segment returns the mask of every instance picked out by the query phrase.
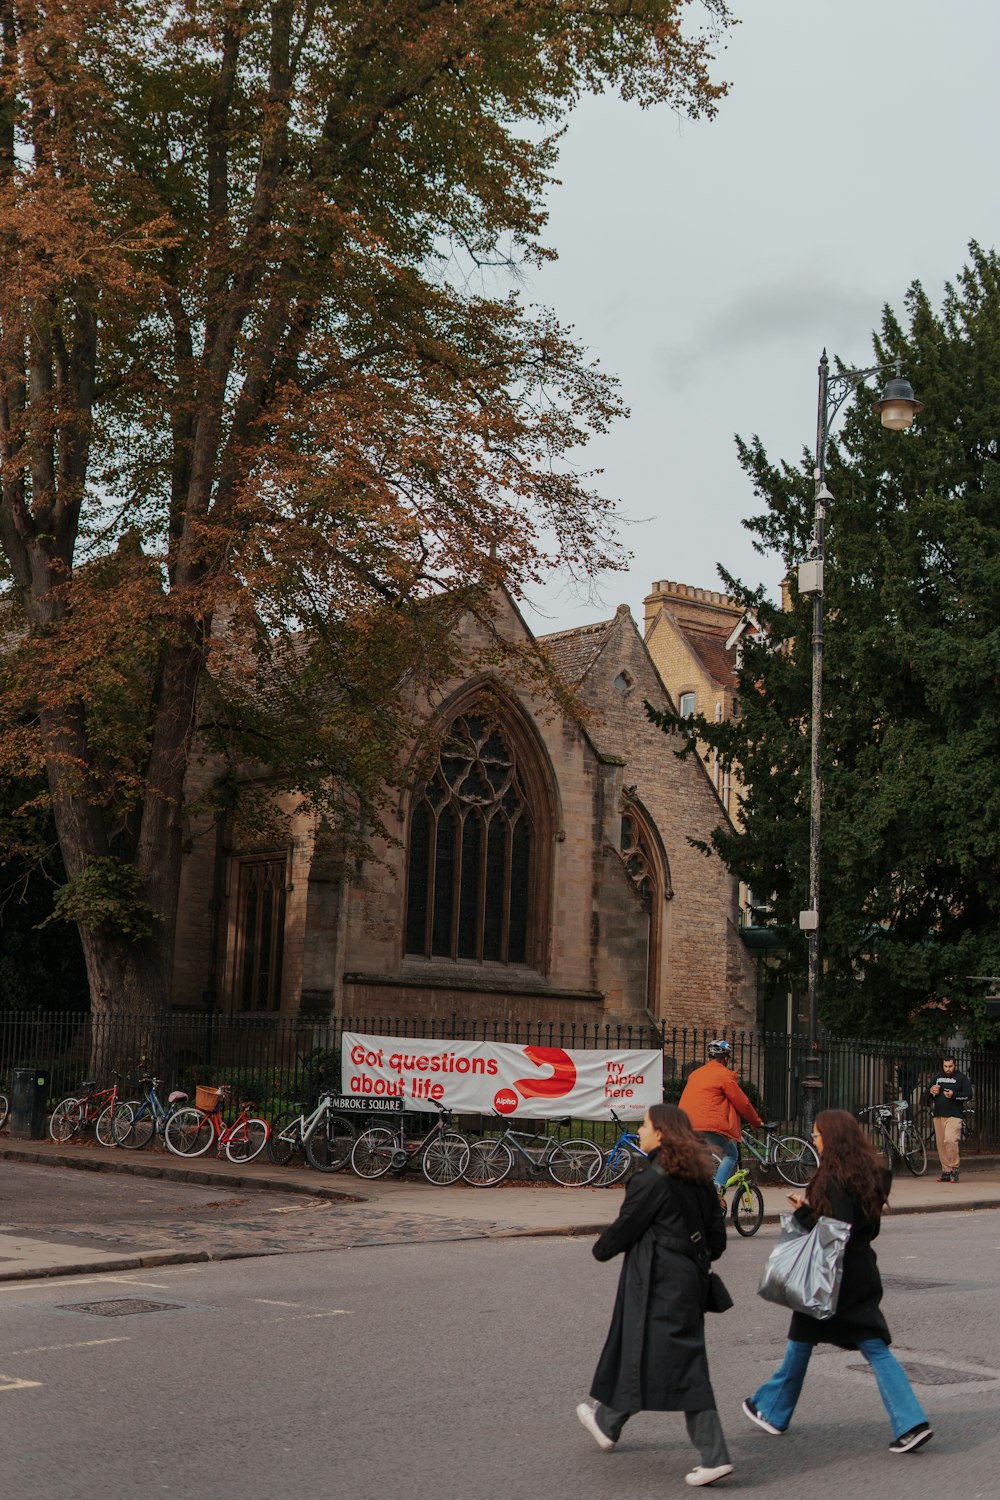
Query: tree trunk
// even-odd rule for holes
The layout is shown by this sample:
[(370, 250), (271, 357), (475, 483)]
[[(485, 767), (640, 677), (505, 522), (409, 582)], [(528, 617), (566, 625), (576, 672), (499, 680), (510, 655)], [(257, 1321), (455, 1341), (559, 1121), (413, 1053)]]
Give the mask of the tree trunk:
[(159, 932), (139, 943), (79, 925), (90, 987), (92, 1020), (90, 1058), (91, 1076), (103, 1085), (111, 1082), (114, 1073), (120, 1073), (126, 1079), (142, 1073), (163, 1073), (163, 1021), (169, 1002), (169, 964)]

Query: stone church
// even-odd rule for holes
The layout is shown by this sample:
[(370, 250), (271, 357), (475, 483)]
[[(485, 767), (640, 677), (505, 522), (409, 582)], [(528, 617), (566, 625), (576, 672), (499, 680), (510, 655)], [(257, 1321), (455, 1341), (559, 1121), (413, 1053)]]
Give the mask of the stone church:
[[(755, 964), (739, 936), (736, 883), (718, 860), (692, 847), (728, 816), (702, 762), (673, 754), (678, 745), (648, 721), (643, 706), (674, 707), (626, 605), (610, 620), (539, 639), (581, 709), (565, 715), (531, 689), (514, 689), (491, 673), (441, 685), (434, 702), (439, 748), (427, 762), (415, 763), (392, 815), (399, 840), (379, 842), (364, 861), (350, 860), (303, 815), (292, 815), (283, 846), (248, 843), (228, 820), (192, 824), (183, 873), (174, 990), (176, 1008), (241, 1014), (338, 1015), (361, 1019), (410, 1017), (443, 1025), (454, 1017), (558, 1024), (648, 1024), (752, 1027), (756, 1021)], [(531, 642), (531, 632), (513, 603), (504, 596), (495, 626), (513, 643)], [(192, 796), (212, 769), (203, 765), (192, 772)], [(478, 625), (465, 626), (474, 653)]]

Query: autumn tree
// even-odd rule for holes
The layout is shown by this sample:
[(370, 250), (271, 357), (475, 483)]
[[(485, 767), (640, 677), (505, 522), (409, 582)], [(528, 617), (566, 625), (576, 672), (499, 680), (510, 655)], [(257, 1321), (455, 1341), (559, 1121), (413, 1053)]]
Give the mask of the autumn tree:
[[(909, 288), (902, 317), (887, 307), (874, 343), (875, 363), (899, 357), (925, 408), (909, 433), (886, 433), (871, 413), (872, 391), (860, 389), (831, 449), (826, 535), (821, 916), (821, 1018), (834, 1030), (900, 1037), (963, 1027), (982, 1038), (997, 1032), (984, 1018), (982, 977), (1000, 974), (1000, 284), (1000, 258), (972, 244), (969, 261), (936, 310), (919, 283)], [(715, 847), (770, 911), (767, 919), (784, 933), (784, 977), (802, 981), (806, 952), (796, 924), (808, 890), (811, 601), (794, 596), (795, 564), (807, 555), (813, 512), (813, 458), (807, 453), (799, 466), (771, 462), (757, 439), (739, 446), (742, 465), (767, 508), (746, 523), (762, 553), (779, 554), (790, 575), (792, 609), (786, 612), (729, 579), (766, 625), (768, 636), (746, 646), (740, 672), (741, 718), (730, 726), (699, 725), (699, 732), (739, 769), (745, 788), (742, 831), (718, 830)]]
[(724, 0), (255, 0), (3, 0), (0, 93), (0, 537), (8, 570), (0, 683), (0, 763), (8, 776), (43, 772), (67, 875), (57, 910), (79, 923), (95, 1009), (163, 1007), (169, 994), (185, 777), (195, 725), (233, 760), (249, 760), (332, 816), (347, 806), (371, 810), (407, 727), (401, 684), (444, 665), (457, 610), (483, 609), (500, 584), (515, 595), (554, 563), (589, 575), (616, 559), (611, 510), (567, 457), (619, 412), (613, 386), (551, 317), (497, 282), (498, 271), (545, 257), (543, 195), (553, 177), (559, 131), (582, 92), (615, 88), (628, 99), (710, 116), (722, 88), (708, 77), (713, 45), (729, 23)]

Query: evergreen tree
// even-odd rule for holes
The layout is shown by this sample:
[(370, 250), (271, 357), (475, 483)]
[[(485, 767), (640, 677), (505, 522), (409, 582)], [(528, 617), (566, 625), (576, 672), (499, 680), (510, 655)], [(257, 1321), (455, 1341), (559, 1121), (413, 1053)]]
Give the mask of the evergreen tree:
[[(1000, 258), (972, 243), (969, 261), (936, 312), (919, 283), (909, 288), (903, 318), (885, 308), (873, 363), (898, 357), (925, 408), (908, 433), (888, 433), (871, 414), (872, 390), (860, 386), (829, 452), (825, 587), (824, 738), (821, 844), (821, 1021), (835, 1031), (887, 1036), (965, 1028), (974, 1037), (996, 1032), (983, 1018), (983, 977), (1000, 969)], [(740, 461), (767, 509), (745, 522), (762, 554), (779, 552), (789, 572), (791, 609), (783, 611), (727, 576), (727, 585), (758, 613), (768, 638), (747, 645), (740, 669), (741, 718), (729, 725), (694, 722), (693, 730), (739, 769), (745, 785), (742, 831), (720, 828), (714, 848), (770, 909), (769, 920), (788, 937), (781, 965), (793, 982), (805, 979), (805, 943), (796, 926), (808, 889), (811, 602), (795, 594), (795, 565), (806, 555), (813, 515), (813, 456), (806, 453), (799, 467), (772, 463), (757, 438), (738, 444)]]

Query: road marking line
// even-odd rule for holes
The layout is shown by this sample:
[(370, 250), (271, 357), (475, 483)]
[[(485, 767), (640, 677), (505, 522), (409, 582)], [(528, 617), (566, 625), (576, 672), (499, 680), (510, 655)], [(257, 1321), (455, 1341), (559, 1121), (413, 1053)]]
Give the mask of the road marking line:
[(258, 1298), (251, 1299), (256, 1303), (264, 1305), (293, 1308), (302, 1305), (286, 1301)]
[(42, 1352), (55, 1352), (80, 1348), (84, 1348), (130, 1341), (129, 1336), (122, 1336), (46, 1346), (34, 1346), (26, 1349), (11, 1351), (16, 1355), (24, 1355)]
[(169, 1285), (165, 1283), (152, 1283), (135, 1278), (126, 1276), (105, 1276), (102, 1280), (124, 1285), (167, 1290)]
[(301, 1315), (296, 1320), (314, 1319), (344, 1315), (351, 1315), (351, 1311), (347, 1309), (338, 1309), (328, 1310)]
[(0, 1392), (9, 1390), (13, 1390), (36, 1387), (40, 1387), (43, 1382), (21, 1379), (16, 1377), (0, 1374)]

